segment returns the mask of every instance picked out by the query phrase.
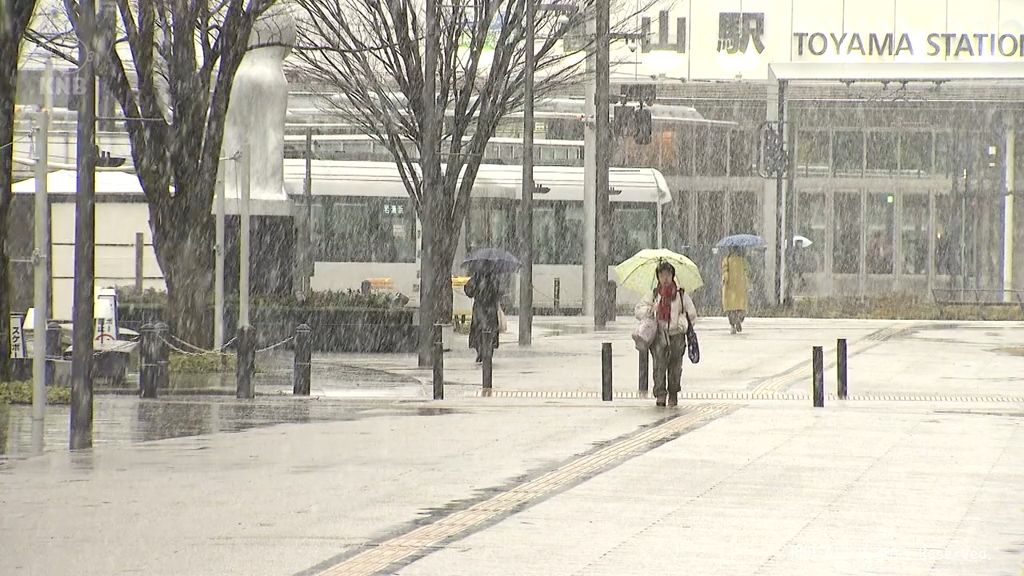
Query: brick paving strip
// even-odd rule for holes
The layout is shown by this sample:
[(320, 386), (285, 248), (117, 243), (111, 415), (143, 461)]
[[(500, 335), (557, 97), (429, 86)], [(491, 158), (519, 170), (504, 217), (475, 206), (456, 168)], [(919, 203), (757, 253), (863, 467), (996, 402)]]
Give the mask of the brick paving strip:
[(626, 460), (646, 452), (677, 436), (733, 411), (738, 406), (723, 404), (680, 406), (680, 415), (654, 427), (642, 431), (576, 459), (535, 479), (525, 482), (486, 500), (395, 537), (317, 573), (321, 576), (368, 576), (380, 573), (401, 562), (416, 558), (444, 543), (457, 539), (483, 527), (495, 520), (513, 513)]

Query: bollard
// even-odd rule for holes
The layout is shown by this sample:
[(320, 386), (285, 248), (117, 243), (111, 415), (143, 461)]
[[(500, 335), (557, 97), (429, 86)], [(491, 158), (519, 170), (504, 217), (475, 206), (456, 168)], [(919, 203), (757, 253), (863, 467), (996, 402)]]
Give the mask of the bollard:
[(169, 356), (170, 350), (166, 339), (169, 333), (169, 328), (167, 324), (162, 322), (157, 322), (154, 327), (155, 342), (153, 350), (155, 351), (155, 385), (157, 389), (168, 389), (170, 385), (169, 382)]
[(554, 281), (553, 290), (553, 306), (555, 315), (560, 315), (560, 278), (555, 276)]
[(147, 323), (140, 329), (139, 384), (141, 398), (157, 398), (156, 362), (157, 354), (155, 347), (157, 343), (156, 327)]
[(638, 352), (639, 356), (639, 393), (642, 398), (646, 398), (648, 396), (649, 386), (649, 362), (650, 354), (649, 350), (643, 350)]
[(612, 345), (610, 342), (602, 343), (602, 401), (612, 401), (613, 397), (612, 374)]
[(432, 352), (432, 373), (433, 395), (434, 400), (444, 400), (444, 386), (443, 379), (444, 375), (443, 358), (444, 354), (443, 343), (442, 324), (434, 324), (433, 329)]
[(294, 344), (293, 383), (293, 395), (298, 395), (309, 396), (311, 387), (311, 328), (306, 324), (301, 324), (295, 329)]
[(250, 326), (242, 326), (237, 329), (236, 352), (236, 397), (242, 399), (254, 399), (254, 388), (252, 378), (255, 366), (255, 330)]
[(813, 346), (812, 351), (813, 377), (813, 399), (814, 407), (824, 407), (823, 363), (823, 351), (821, 346)]
[(46, 327), (46, 353), (45, 382), (48, 387), (56, 384), (56, 362), (62, 359), (62, 347), (61, 343), (62, 337), (62, 328), (57, 322), (49, 321)]
[(847, 365), (847, 340), (844, 338), (837, 341), (837, 391), (839, 399), (847, 399), (848, 394)]
[(485, 395), (490, 393), (492, 388), (493, 366), (493, 338), (495, 333), (491, 330), (485, 330), (482, 335), (483, 339), (482, 344), (483, 348), (482, 353), (482, 385)]

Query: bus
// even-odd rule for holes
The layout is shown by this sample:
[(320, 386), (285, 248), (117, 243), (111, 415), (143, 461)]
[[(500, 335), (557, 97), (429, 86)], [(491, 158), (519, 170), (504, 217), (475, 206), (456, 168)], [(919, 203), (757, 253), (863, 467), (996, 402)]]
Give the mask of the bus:
[[(365, 280), (387, 278), (394, 290), (407, 295), (415, 305), (419, 294), (420, 227), (395, 163), (389, 162), (318, 160), (311, 162), (311, 237), (315, 261), (310, 286), (315, 291), (358, 289)], [(540, 192), (534, 195), (534, 306), (538, 309), (578, 310), (582, 308), (583, 219), (584, 168), (571, 166), (536, 166), (533, 175)], [(672, 200), (668, 185), (659, 171), (649, 168), (611, 168), (609, 172), (610, 196), (610, 262), (614, 265), (643, 249), (662, 246), (662, 207)], [(467, 217), (461, 231), (452, 275), (461, 275), (460, 262), (468, 252), (481, 247), (498, 247), (516, 254), (517, 220), (522, 188), (522, 166), (483, 163), (476, 178)], [(304, 159), (284, 159), (285, 187), (294, 203), (301, 205), (306, 168)], [(629, 305), (637, 296), (619, 292), (618, 304)], [(513, 293), (519, 282), (509, 282)], [(614, 273), (609, 266), (608, 278), (614, 280)], [(554, 301), (556, 282), (558, 287), (558, 302)]]

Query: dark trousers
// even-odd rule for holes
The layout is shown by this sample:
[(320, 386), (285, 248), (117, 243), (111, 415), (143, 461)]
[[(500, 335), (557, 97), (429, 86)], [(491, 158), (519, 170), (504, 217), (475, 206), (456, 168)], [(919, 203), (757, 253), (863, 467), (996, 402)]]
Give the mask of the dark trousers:
[(650, 349), (653, 358), (654, 386), (653, 392), (656, 397), (664, 396), (671, 392), (678, 393), (681, 389), (681, 371), (683, 359), (686, 352), (686, 338), (684, 333), (669, 335), (665, 329), (659, 326), (658, 333)]

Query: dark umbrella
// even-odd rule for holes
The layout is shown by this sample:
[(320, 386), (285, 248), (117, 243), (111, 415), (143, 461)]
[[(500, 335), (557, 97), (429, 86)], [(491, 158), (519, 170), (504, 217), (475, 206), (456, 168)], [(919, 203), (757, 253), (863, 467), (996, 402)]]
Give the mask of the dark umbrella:
[(510, 273), (518, 270), (521, 265), (520, 261), (513, 255), (504, 250), (496, 248), (482, 248), (472, 251), (463, 261), (463, 266), (475, 272)]
[(750, 234), (738, 234), (725, 237), (716, 244), (717, 248), (731, 247), (742, 248), (761, 248), (766, 247), (766, 243), (761, 237)]

